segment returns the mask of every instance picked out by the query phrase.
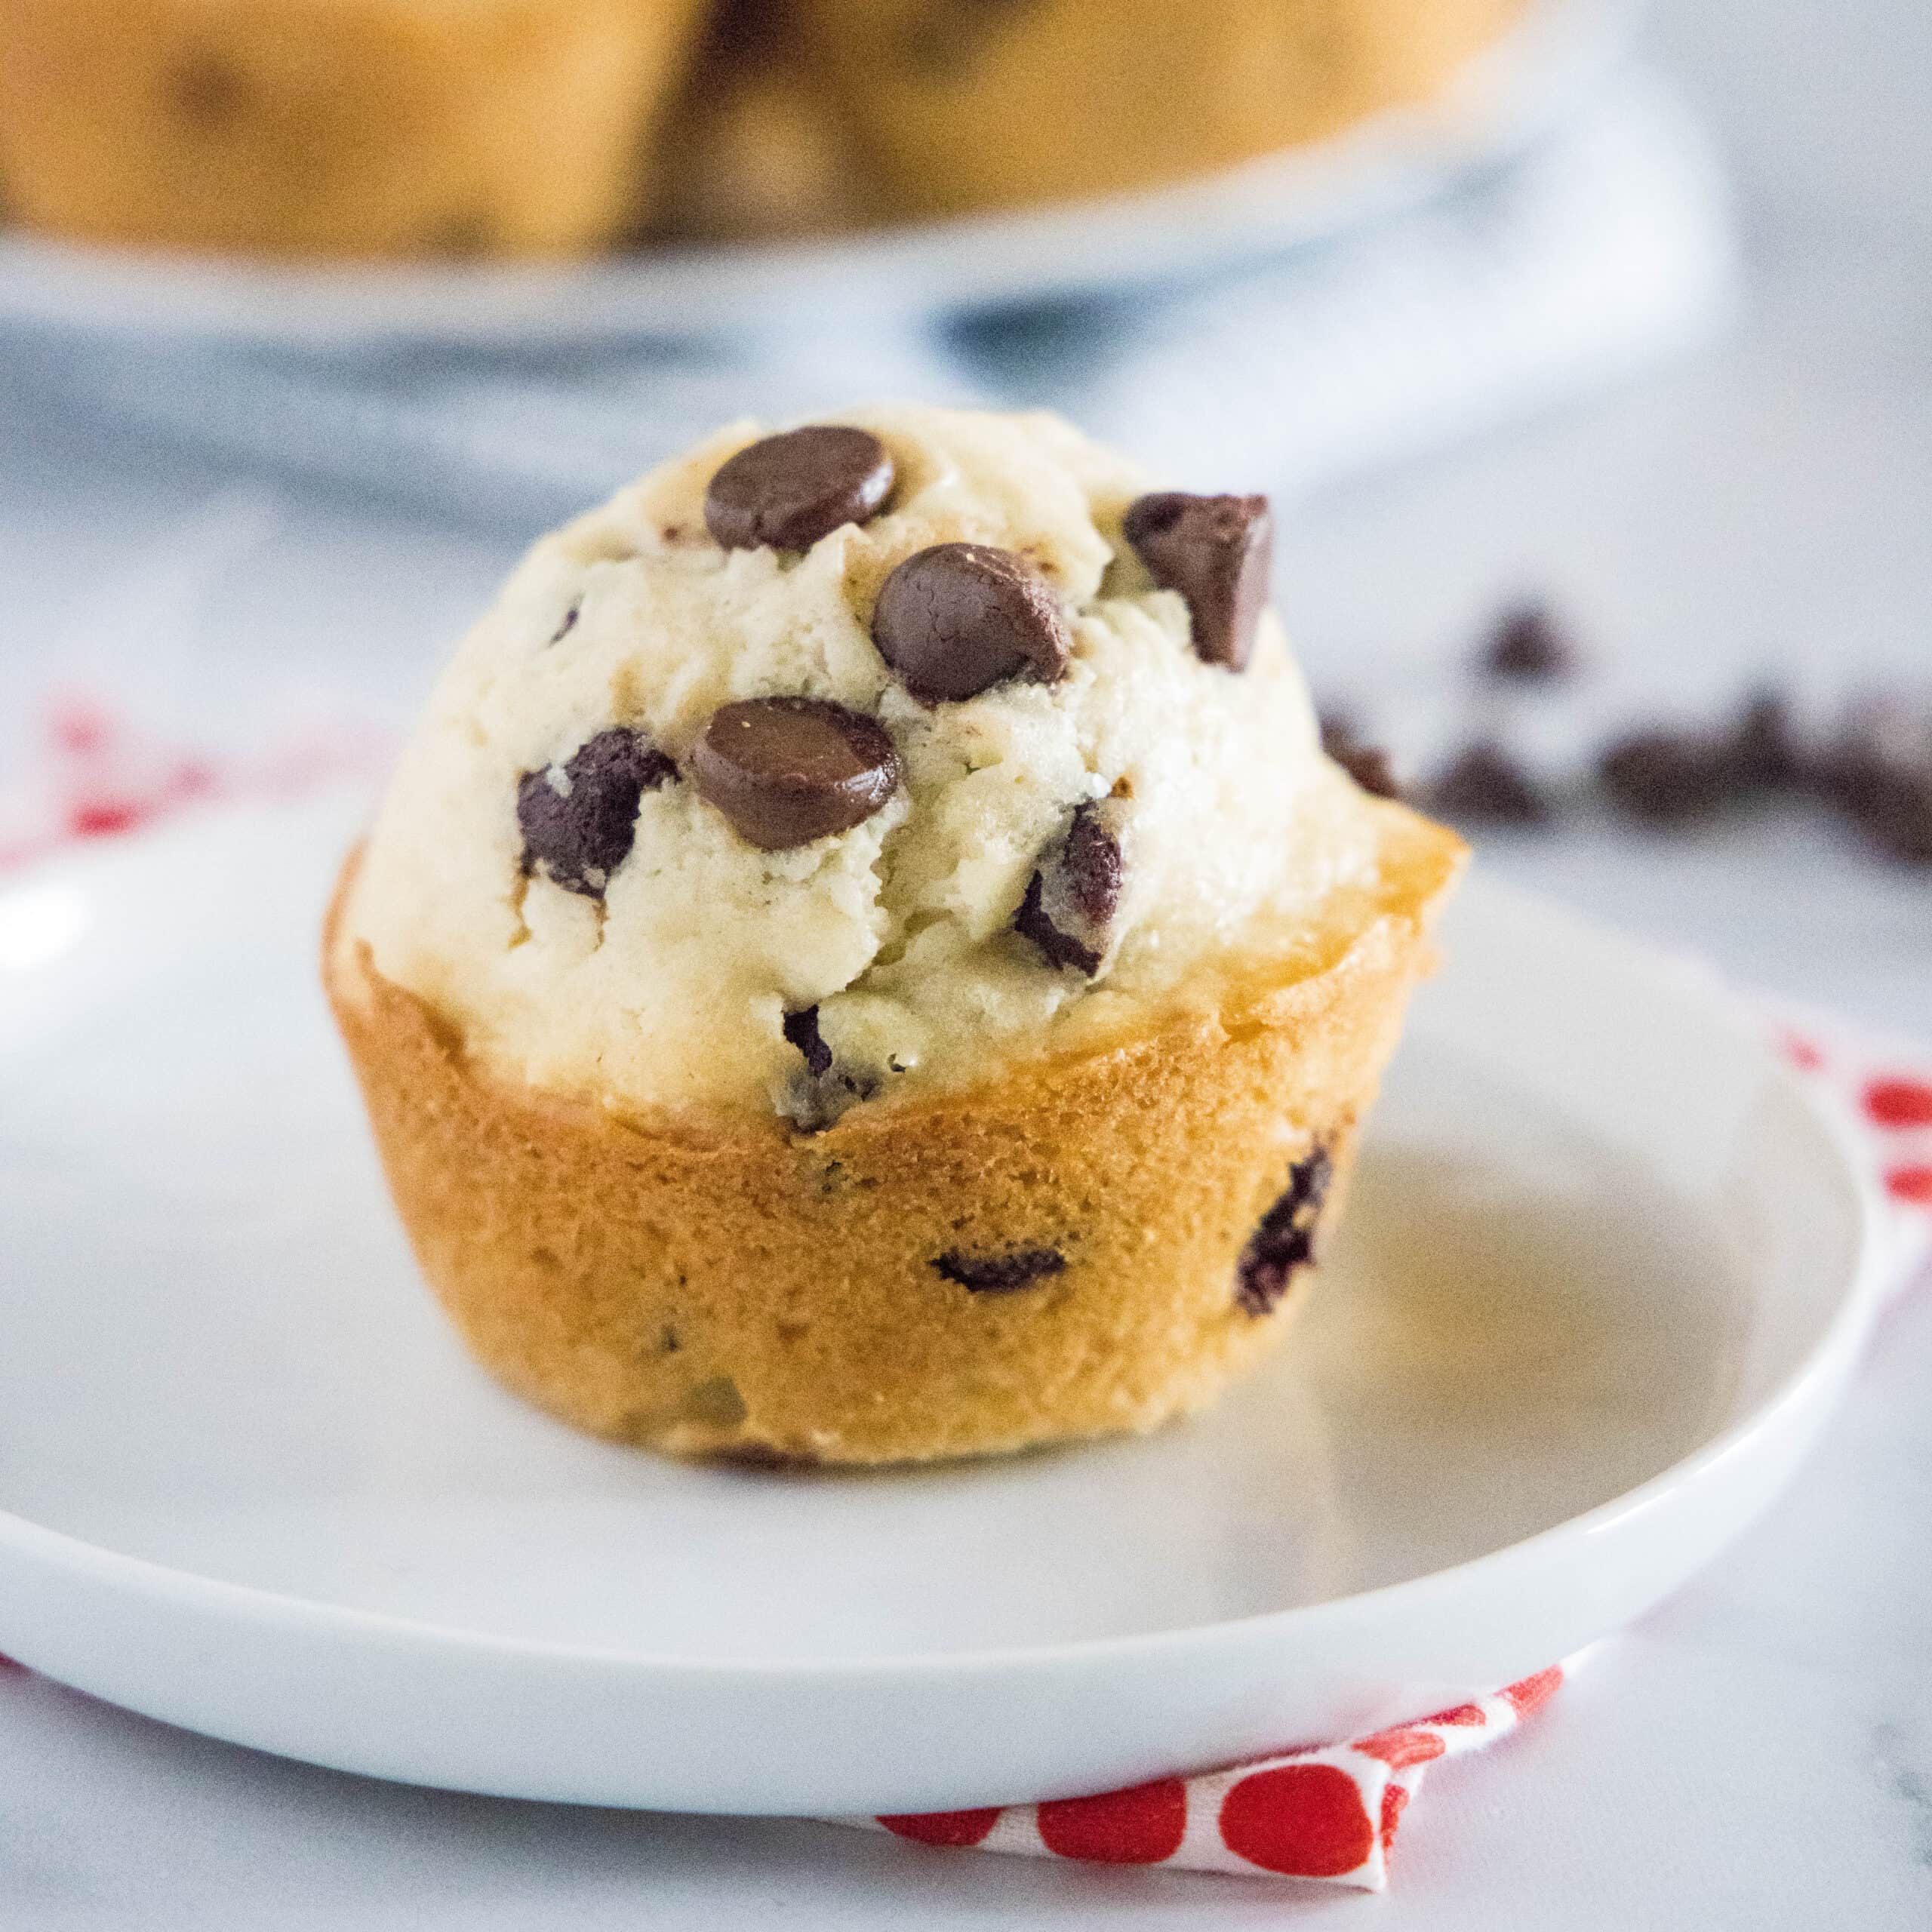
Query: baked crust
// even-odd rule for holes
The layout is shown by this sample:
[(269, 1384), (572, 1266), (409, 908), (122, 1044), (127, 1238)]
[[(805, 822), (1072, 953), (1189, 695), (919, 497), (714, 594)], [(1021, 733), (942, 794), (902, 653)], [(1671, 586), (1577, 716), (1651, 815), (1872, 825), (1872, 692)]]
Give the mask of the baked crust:
[(679, 78), (699, 29), (700, 0), (0, 0), (0, 170), (12, 211), (29, 225), (91, 238), (290, 256), (535, 256), (578, 252), (616, 239), (639, 222), (651, 185), (642, 179), (648, 131)]
[[(984, 1084), (861, 1106), (809, 1137), (758, 1115), (633, 1118), (509, 1083), (468, 1052), (457, 1029), (382, 974), (340, 922), (356, 860), (346, 863), (324, 944), (324, 977), (364, 1094), (395, 1199), (426, 1277), (478, 1358), (512, 1390), (585, 1430), (672, 1453), (859, 1464), (961, 1456), (1152, 1426), (1201, 1406), (1271, 1346), (1307, 1291), (1303, 1269), (1272, 1313), (1255, 1314), (1235, 1294), (1243, 1248), (1317, 1146), (1334, 1166), (1324, 1224), (1333, 1224), (1359, 1129), (1429, 952), (1427, 927), (1465, 856), (1454, 834), (1386, 805), (1384, 874), (1372, 913), (1328, 964), (1289, 979), (1248, 983), (1206, 1011), (1177, 1009), (1157, 1026), (1106, 1048), (1009, 1064)], [(958, 1277), (986, 1281), (1030, 1275), (1025, 1286), (970, 1287)]]

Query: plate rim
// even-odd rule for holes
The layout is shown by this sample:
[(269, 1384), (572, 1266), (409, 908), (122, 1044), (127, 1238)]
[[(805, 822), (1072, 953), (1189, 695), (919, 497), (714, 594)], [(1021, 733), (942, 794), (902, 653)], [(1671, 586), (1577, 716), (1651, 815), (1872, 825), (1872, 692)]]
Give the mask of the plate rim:
[[(1324, 1600), (1162, 1629), (1039, 1644), (829, 1658), (740, 1659), (680, 1655), (485, 1633), (420, 1618), (325, 1601), (217, 1577), (119, 1552), (0, 1508), (0, 1552), (91, 1580), (125, 1596), (163, 1599), (221, 1613), (238, 1621), (329, 1638), (374, 1638), (392, 1645), (595, 1667), (634, 1675), (726, 1681), (736, 1686), (809, 1680), (941, 1678), (1160, 1658), (1163, 1653), (1276, 1638), (1286, 1644), (1296, 1631), (1403, 1608), (1464, 1584), (1478, 1571), (1534, 1565), (1558, 1545), (1601, 1536), (1707, 1484), (1717, 1472), (1854, 1363), (1884, 1297), (1883, 1205), (1877, 1181), (1860, 1158), (1850, 1121), (1785, 1062), (1745, 1016), (1740, 995), (1706, 961), (1623, 932), (1545, 895), (1492, 877), (1466, 881), (1463, 901), (1488, 902), (1621, 955), (1623, 964), (1701, 1007), (1701, 1017), (1761, 1062), (1769, 1080), (1832, 1155), (1833, 1175), (1851, 1208), (1848, 1263), (1830, 1314), (1803, 1357), (1755, 1403), (1669, 1464), (1620, 1494), (1496, 1549), (1411, 1577)], [(0, 883), (0, 889), (144, 863), (152, 848), (248, 818), (314, 809), (315, 800), (193, 816), (106, 847), (51, 857)], [(347, 792), (321, 801), (330, 809)]]

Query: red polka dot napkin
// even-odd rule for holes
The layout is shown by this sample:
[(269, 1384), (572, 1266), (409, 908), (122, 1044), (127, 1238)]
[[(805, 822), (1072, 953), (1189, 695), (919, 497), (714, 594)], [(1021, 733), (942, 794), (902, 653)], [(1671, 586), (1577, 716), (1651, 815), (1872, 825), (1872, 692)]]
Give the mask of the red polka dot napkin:
[[(1578, 1660), (1573, 1659), (1481, 1699), (1368, 1735), (1186, 1777), (1173, 1776), (1112, 1792), (1040, 1804), (828, 1822), (886, 1832), (928, 1847), (981, 1850), (1118, 1866), (1165, 1866), (1259, 1876), (1281, 1874), (1373, 1890), (1383, 1887), (1398, 1826), (1430, 1765), (1482, 1749), (1508, 1734), (1555, 1694)], [(223, 761), (167, 751), (131, 732), (108, 706), (78, 697), (54, 706), (48, 716), (44, 759), (23, 813), (0, 809), (0, 875), (74, 843), (118, 835), (209, 801), (291, 796), (332, 779), (372, 774), (384, 761), (383, 747), (355, 731), (321, 733), (266, 756)], [(1932, 1049), (1857, 1029), (1808, 1008), (1764, 999), (1753, 1002), (1765, 1026), (1794, 1066), (1835, 1103), (1887, 1200), (1892, 1279), (1902, 1287), (1932, 1261)]]

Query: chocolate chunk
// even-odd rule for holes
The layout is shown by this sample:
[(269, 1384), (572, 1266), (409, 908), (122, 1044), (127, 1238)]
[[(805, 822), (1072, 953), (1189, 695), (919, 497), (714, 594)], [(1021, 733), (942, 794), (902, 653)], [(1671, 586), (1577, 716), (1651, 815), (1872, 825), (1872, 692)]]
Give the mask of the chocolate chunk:
[(1288, 1186), (1264, 1215), (1244, 1249), (1238, 1263), (1235, 1298), (1238, 1306), (1252, 1316), (1263, 1316), (1273, 1310), (1286, 1292), (1295, 1271), (1314, 1260), (1313, 1242), (1319, 1216), (1333, 1179), (1333, 1166), (1326, 1149), (1318, 1144), (1291, 1168)]
[(815, 1005), (785, 1014), (782, 1023), (783, 1035), (804, 1057), (808, 1072), (817, 1078), (830, 1071), (834, 1057), (820, 1029), (818, 1007)]
[(724, 547), (804, 550), (847, 522), (864, 523), (879, 512), (891, 490), (895, 474), (892, 458), (878, 439), (864, 429), (825, 424), (765, 437), (734, 454), (712, 476), (706, 494), (704, 518), (712, 536)]
[(1610, 799), (1628, 814), (1655, 827), (1677, 825), (1711, 815), (1741, 795), (1737, 766), (1723, 737), (1706, 732), (1655, 728), (1632, 733), (1609, 746), (1599, 760), (1599, 778)]
[(1055, 682), (1063, 675), (1071, 647), (1067, 625), (1058, 601), (1048, 586), (1012, 552), (988, 546), (951, 542), (927, 548), (905, 559), (887, 577), (874, 609), (871, 632), (877, 648), (912, 694), (928, 703), (968, 700), (1004, 679), (1024, 673), (1041, 682)]
[(1164, 491), (1141, 497), (1130, 506), (1124, 521), (1124, 534), (1158, 586), (1180, 593), (1190, 613), (1193, 648), (1203, 660), (1239, 672), (1247, 666), (1269, 589), (1272, 559), (1272, 518), (1266, 496), (1199, 496)]
[(1375, 797), (1398, 800), (1403, 795), (1386, 749), (1361, 742), (1355, 736), (1352, 721), (1339, 715), (1328, 715), (1321, 719), (1321, 740), (1323, 752), (1346, 771), (1359, 787)]
[(1065, 1272), (1066, 1258), (1057, 1249), (1049, 1247), (1028, 1247), (977, 1254), (953, 1249), (937, 1257), (929, 1265), (945, 1279), (975, 1293), (1004, 1294), (1023, 1289)]
[(524, 774), (517, 789), (517, 817), (523, 841), (522, 865), (526, 873), (540, 872), (565, 890), (601, 899), (611, 878), (631, 851), (641, 797), (677, 776), (674, 763), (635, 731), (620, 728), (602, 731), (586, 742), (561, 768), (549, 767)]
[(840, 1066), (820, 1030), (817, 1005), (786, 1014), (781, 1025), (785, 1038), (800, 1053), (805, 1066), (790, 1083), (780, 1109), (803, 1132), (816, 1133), (829, 1126), (851, 1107), (875, 1095), (880, 1084), (876, 1076), (864, 1070)]
[(1482, 740), (1472, 744), (1456, 758), (1430, 790), (1434, 808), (1457, 821), (1531, 825), (1546, 823), (1552, 815), (1550, 804), (1530, 776), (1493, 740)]
[(765, 851), (788, 849), (857, 826), (880, 809), (899, 784), (900, 768), (891, 738), (875, 721), (832, 702), (804, 697), (774, 697), (728, 703), (714, 713), (694, 748), (691, 760), (692, 780), (700, 795), (723, 813), (746, 841)]
[(1911, 865), (1932, 863), (1932, 690), (1921, 694), (1897, 691), (1862, 698), (1850, 707), (1820, 775), (1823, 789), (1870, 841), (1887, 856)]
[(246, 76), (223, 57), (205, 50), (196, 50), (180, 62), (165, 78), (165, 94), (169, 104), (178, 118), (205, 133), (226, 132), (235, 125), (248, 104), (250, 87)]
[(1110, 798), (1084, 803), (1075, 809), (1063, 836), (1048, 849), (1032, 876), (1014, 923), (1015, 931), (1032, 943), (1051, 967), (1075, 967), (1091, 978), (1100, 972), (1125, 881), (1122, 835), (1126, 808), (1121, 801)]
[(1762, 690), (1749, 697), (1731, 733), (1728, 755), (1737, 781), (1743, 787), (1753, 791), (1782, 790), (1798, 784), (1804, 777), (1804, 760), (1792, 725), (1789, 703), (1777, 693)]
[(1506, 611), (1499, 620), (1481, 659), (1481, 669), (1492, 678), (1527, 683), (1555, 681), (1570, 676), (1577, 667), (1574, 651), (1546, 605), (1526, 603)]

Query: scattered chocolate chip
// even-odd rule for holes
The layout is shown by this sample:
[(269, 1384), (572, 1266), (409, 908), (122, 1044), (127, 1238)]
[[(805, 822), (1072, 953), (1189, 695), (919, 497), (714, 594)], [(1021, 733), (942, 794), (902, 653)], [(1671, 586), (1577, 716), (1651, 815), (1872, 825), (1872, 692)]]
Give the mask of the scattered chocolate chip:
[(1654, 728), (1634, 732), (1607, 746), (1599, 760), (1599, 780), (1611, 801), (1628, 814), (1654, 826), (1669, 826), (1709, 816), (1742, 796), (1737, 767), (1723, 737), (1708, 732)]
[(1574, 650), (1546, 605), (1530, 602), (1509, 609), (1500, 618), (1482, 657), (1481, 668), (1488, 675), (1499, 679), (1530, 683), (1557, 681), (1571, 675), (1577, 667)]
[(743, 838), (763, 850), (788, 849), (856, 826), (884, 804), (900, 783), (900, 764), (891, 739), (876, 721), (829, 701), (803, 697), (773, 697), (728, 703), (714, 713), (696, 745), (691, 758), (692, 779), (700, 795), (724, 814)]
[(580, 616), (581, 599), (573, 601), (548, 642), (553, 645), (559, 642), (576, 627)]
[(707, 488), (703, 515), (711, 535), (724, 547), (804, 550), (846, 523), (864, 523), (879, 512), (891, 491), (896, 475), (891, 457), (878, 438), (865, 430), (846, 426), (820, 424), (767, 437), (737, 452), (714, 474)]
[(1458, 821), (1531, 825), (1546, 823), (1552, 816), (1551, 804), (1532, 778), (1494, 741), (1484, 740), (1471, 745), (1456, 758), (1431, 788), (1430, 796), (1435, 808)]
[(1124, 521), (1124, 534), (1158, 586), (1180, 592), (1190, 611), (1193, 648), (1202, 660), (1239, 672), (1247, 664), (1269, 589), (1272, 558), (1272, 518), (1265, 496), (1199, 496), (1164, 491), (1141, 497), (1130, 506)]
[(1333, 1166), (1326, 1149), (1318, 1144), (1291, 1168), (1288, 1186), (1263, 1216), (1244, 1249), (1237, 1266), (1235, 1301), (1246, 1313), (1259, 1317), (1271, 1312), (1286, 1293), (1295, 1270), (1314, 1260), (1313, 1242), (1319, 1216), (1333, 1179)]
[(1788, 789), (1799, 783), (1804, 775), (1804, 760), (1794, 731), (1788, 703), (1775, 692), (1761, 691), (1748, 697), (1731, 732), (1727, 753), (1738, 783), (1746, 789), (1761, 792)]
[(553, 766), (525, 773), (518, 783), (516, 814), (523, 841), (522, 865), (525, 873), (539, 872), (566, 890), (598, 899), (632, 848), (639, 802), (645, 791), (660, 787), (677, 775), (674, 764), (638, 732), (619, 727), (598, 734), (586, 742), (561, 768)]
[(1075, 809), (1064, 835), (1047, 850), (1030, 878), (1014, 924), (1015, 931), (1034, 944), (1049, 966), (1074, 967), (1090, 977), (1100, 972), (1125, 881), (1122, 835), (1126, 808), (1121, 800), (1109, 798), (1084, 803)]
[(1388, 753), (1383, 748), (1364, 743), (1356, 738), (1352, 723), (1345, 718), (1329, 714), (1321, 719), (1321, 740), (1323, 752), (1344, 769), (1363, 790), (1380, 798), (1399, 799), (1402, 795)]
[(940, 1255), (929, 1264), (941, 1277), (972, 1292), (1004, 1294), (1023, 1289), (1063, 1272), (1066, 1266), (1065, 1257), (1057, 1249), (1048, 1247), (1014, 1247), (995, 1253), (974, 1254), (954, 1249)]
[(1909, 864), (1932, 864), (1932, 691), (1921, 695), (1896, 691), (1861, 699), (1850, 707), (1820, 774), (1821, 786), (1872, 844), (1887, 857)]
[(820, 1029), (818, 1006), (815, 1005), (785, 1014), (782, 1023), (783, 1038), (803, 1056), (808, 1072), (816, 1078), (830, 1072), (833, 1056)]
[(887, 577), (874, 609), (871, 632), (877, 648), (912, 694), (928, 703), (968, 700), (1004, 679), (1023, 673), (1050, 684), (1063, 675), (1072, 645), (1060, 603), (1048, 585), (1012, 552), (988, 546), (949, 542), (924, 549), (905, 559)]

